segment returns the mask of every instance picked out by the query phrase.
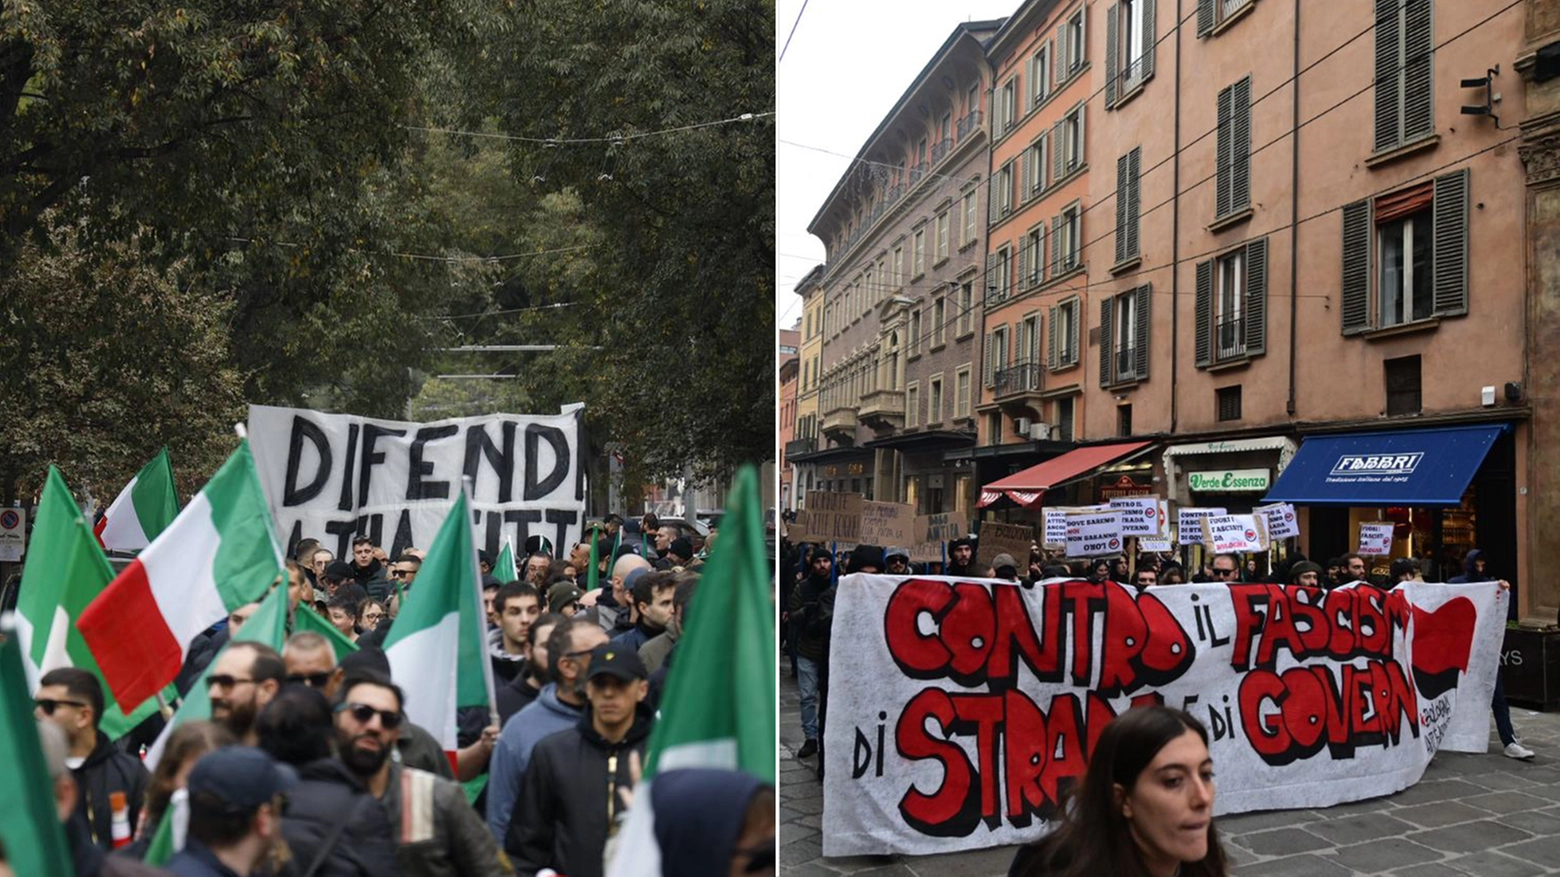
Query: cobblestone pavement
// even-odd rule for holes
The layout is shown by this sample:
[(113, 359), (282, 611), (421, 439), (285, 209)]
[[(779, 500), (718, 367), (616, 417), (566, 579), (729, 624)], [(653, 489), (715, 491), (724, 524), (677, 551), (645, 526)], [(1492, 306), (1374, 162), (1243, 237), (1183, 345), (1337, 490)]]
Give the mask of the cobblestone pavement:
[[(1513, 720), (1523, 743), (1538, 754), (1533, 762), (1520, 762), (1501, 756), (1493, 731), (1489, 754), (1440, 753), (1419, 784), (1395, 795), (1318, 810), (1271, 811), (1219, 818), (1218, 824), (1237, 877), (1346, 877), (1350, 875), (1381, 875), (1509, 877), (1560, 873), (1560, 713), (1541, 714), (1513, 706)], [(801, 745), (797, 689), (782, 660), (780, 719), (780, 873), (811, 877), (841, 874), (958, 877), (1006, 874), (1015, 848), (1007, 847), (942, 855), (827, 858), (821, 856), (822, 788), (813, 770), (817, 758), (800, 761), (793, 754)]]

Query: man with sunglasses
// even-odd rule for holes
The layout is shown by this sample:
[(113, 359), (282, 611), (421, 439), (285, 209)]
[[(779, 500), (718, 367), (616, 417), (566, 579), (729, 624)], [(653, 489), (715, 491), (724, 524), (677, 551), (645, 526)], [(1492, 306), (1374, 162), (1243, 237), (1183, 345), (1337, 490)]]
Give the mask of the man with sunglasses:
[(1228, 553), (1223, 553), (1215, 556), (1212, 562), (1211, 571), (1214, 581), (1218, 583), (1231, 584), (1240, 582), (1240, 561), (1236, 555)]
[(394, 838), (399, 845), (397, 857), (406, 877), (431, 877), (455, 874), (498, 877), (510, 873), (501, 860), (498, 846), (466, 799), (464, 789), (453, 781), (397, 762), (391, 756), (404, 726), (404, 694), (388, 677), (366, 670), (357, 670), (343, 681), (341, 698), (334, 707), (338, 758), (383, 806)]
[(231, 643), (216, 660), (206, 678), (212, 720), (227, 727), (244, 745), (253, 746), (259, 741), (253, 727), (259, 713), (275, 696), (286, 678), (286, 666), (280, 654), (265, 644), (245, 640)]
[(503, 726), (490, 763), (487, 809), (487, 821), (494, 840), (504, 839), (532, 751), (543, 738), (574, 726), (579, 720), (586, 702), (586, 676), (594, 648), (607, 642), (607, 635), (593, 619), (583, 615), (566, 619), (555, 626), (547, 642), (553, 677), (532, 703), (527, 705)]
[(92, 843), (105, 850), (112, 849), (112, 813), (110, 797), (114, 792), (124, 792), (132, 833), (139, 821), (140, 809), (149, 780), (148, 772), (140, 760), (117, 749), (98, 728), (104, 708), (104, 698), (99, 680), (92, 673), (76, 668), (58, 668), (45, 673), (35, 697), (35, 716), (54, 724), (64, 733), (69, 747), (66, 761), (80, 789), (74, 809), (86, 820)]

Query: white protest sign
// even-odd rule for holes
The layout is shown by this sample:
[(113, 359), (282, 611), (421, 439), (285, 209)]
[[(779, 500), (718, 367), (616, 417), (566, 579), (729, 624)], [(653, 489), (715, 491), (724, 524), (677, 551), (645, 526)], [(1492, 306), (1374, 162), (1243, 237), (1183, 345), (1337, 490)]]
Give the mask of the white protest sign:
[(1120, 513), (1120, 533), (1124, 536), (1153, 536), (1159, 533), (1158, 511), (1159, 499), (1153, 496), (1121, 497), (1109, 499), (1109, 508)]
[(26, 549), (26, 525), (27, 517), (26, 510), (21, 508), (0, 508), (0, 561), (16, 562), (22, 559)]
[[(1314, 588), (1234, 583), (1135, 589), (1111, 583), (1057, 580), (1032, 587), (952, 578), (855, 575), (842, 577), (835, 606), (835, 629), (853, 632), (833, 642), (827, 710), (822, 852), (826, 856), (942, 853), (1035, 841), (1046, 833), (1066, 791), (1086, 770), (1089, 742), (1137, 697), (1192, 711), (1206, 726), (1219, 781), (1214, 816), (1258, 810), (1321, 808), (1393, 793), (1418, 783), (1438, 750), (1483, 753), (1488, 743), (1488, 713), (1504, 632), (1507, 593), (1485, 585), (1406, 584), (1390, 592), (1356, 584), (1326, 592)], [(1079, 611), (1093, 619), (1082, 638), (1070, 634)], [(1290, 619), (1305, 617), (1317, 628), (1298, 635)]]
[(1065, 507), (1043, 508), (1043, 545), (1048, 548), (1061, 548), (1065, 546), (1067, 535), (1067, 514), (1076, 510)]
[(1255, 507), (1254, 513), (1264, 517), (1270, 539), (1274, 541), (1299, 536), (1300, 532), (1294, 506), (1288, 502)]
[(1368, 557), (1376, 557), (1389, 556), (1392, 552), (1392, 544), (1395, 525), (1390, 522), (1377, 522), (1375, 523), (1361, 523), (1360, 528), (1359, 544), (1357, 554)]
[(1214, 553), (1238, 552), (1245, 553), (1265, 550), (1267, 545), (1262, 522), (1254, 515), (1222, 515), (1203, 517), (1203, 544), (1210, 546)]
[(1177, 541), (1182, 545), (1203, 544), (1202, 519), (1208, 517), (1225, 515), (1227, 511), (1223, 508), (1210, 508), (1182, 507), (1178, 509), (1177, 532)]
[(443, 522), (464, 476), (473, 479), (471, 508), (477, 545), (497, 556), (505, 539), (522, 548), (531, 535), (550, 541), (554, 556), (562, 556), (582, 537), (586, 483), (580, 434), (581, 405), (570, 405), (552, 417), (498, 414), (421, 423), (388, 421), (308, 410), (251, 405), (247, 431), (261, 482), (288, 552), (303, 537), (319, 538), (338, 557), (349, 557), (352, 537), (363, 533), (394, 557), (407, 547), (427, 547)]
[(1159, 539), (1141, 538), (1138, 542), (1138, 546), (1140, 550), (1148, 552), (1169, 552), (1173, 550), (1172, 542), (1167, 539)]
[(1069, 557), (1090, 557), (1118, 553), (1122, 550), (1121, 513), (1115, 510), (1093, 510), (1067, 514), (1066, 552)]

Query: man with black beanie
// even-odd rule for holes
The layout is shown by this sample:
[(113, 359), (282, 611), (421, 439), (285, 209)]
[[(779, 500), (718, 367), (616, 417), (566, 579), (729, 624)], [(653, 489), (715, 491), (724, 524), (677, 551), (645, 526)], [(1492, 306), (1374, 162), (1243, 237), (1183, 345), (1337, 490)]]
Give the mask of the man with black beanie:
[(949, 561), (945, 574), (951, 576), (966, 576), (979, 575), (974, 566), (974, 541), (967, 537), (950, 541), (948, 552)]

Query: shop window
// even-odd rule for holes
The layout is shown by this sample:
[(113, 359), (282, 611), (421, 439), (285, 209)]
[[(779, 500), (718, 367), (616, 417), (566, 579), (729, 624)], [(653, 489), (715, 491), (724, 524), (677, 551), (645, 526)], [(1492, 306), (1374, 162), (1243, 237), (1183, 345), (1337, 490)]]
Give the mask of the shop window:
[(1118, 405), (1117, 412), (1117, 418), (1118, 422), (1117, 431), (1119, 437), (1128, 437), (1132, 435), (1132, 407), (1130, 404)]
[(1389, 417), (1421, 413), (1422, 406), (1421, 356), (1415, 355), (1407, 357), (1386, 360), (1384, 364), (1386, 395), (1386, 412)]
[(1241, 420), (1242, 414), (1242, 389), (1240, 385), (1216, 389), (1216, 398), (1217, 420), (1221, 422)]

